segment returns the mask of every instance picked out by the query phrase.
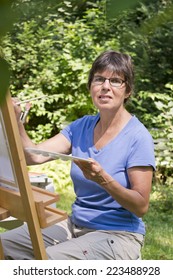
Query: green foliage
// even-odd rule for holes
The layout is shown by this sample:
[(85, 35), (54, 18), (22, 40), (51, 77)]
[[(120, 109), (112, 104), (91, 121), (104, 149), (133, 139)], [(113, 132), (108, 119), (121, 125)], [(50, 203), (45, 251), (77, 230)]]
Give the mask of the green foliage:
[(173, 112), (172, 108), (173, 102), (173, 86), (172, 82), (173, 70), (172, 66), (173, 62), (172, 49), (173, 31), (173, 23), (172, 19), (173, 9), (173, 1), (156, 1), (143, 1), (134, 9), (129, 12), (123, 12), (124, 17), (119, 17), (118, 27), (116, 18), (114, 24), (113, 20), (110, 27), (114, 29), (116, 24), (116, 33), (120, 41), (121, 50), (130, 53), (134, 60), (136, 76), (136, 85), (134, 94), (131, 101), (128, 105), (128, 109), (136, 115), (137, 115), (150, 131), (154, 138), (157, 169), (156, 178), (161, 184), (166, 183), (170, 184), (170, 176), (172, 175), (173, 161)]
[[(104, 13), (98, 8), (88, 10), (81, 19), (76, 18), (74, 22), (69, 19), (69, 12), (72, 12), (70, 1), (62, 2), (56, 14), (47, 13), (44, 18), (38, 18), (33, 16), (28, 22), (28, 15), (22, 14), (23, 22), (16, 23), (12, 31), (6, 38), (4, 42), (4, 52), (11, 65), (12, 70), (11, 79), (11, 89), (12, 95), (21, 98), (30, 98), (44, 94), (49, 96), (44, 102), (35, 102), (32, 108), (27, 129), (30, 135), (36, 142), (47, 138), (57, 133), (64, 124), (84, 115), (85, 114), (93, 114), (95, 110), (92, 105), (90, 96), (86, 87), (88, 72), (95, 57), (106, 48), (117, 48), (118, 44), (116, 40), (111, 39), (105, 43), (103, 35), (102, 40), (98, 39), (94, 32), (93, 27), (104, 22)], [(34, 131), (39, 131), (39, 133), (34, 133)]]
[(138, 4), (139, 0), (128, 0), (130, 1), (122, 0), (117, 2), (116, 0), (116, 2), (113, 0), (107, 0), (106, 3), (106, 17), (108, 21), (111, 19), (113, 19), (121, 13), (122, 13), (128, 9), (132, 8), (133, 7)]
[[(173, 195), (173, 191), (172, 184), (168, 185), (167, 184), (161, 185), (162, 184), (157, 184), (153, 186), (152, 197), (151, 202), (152, 200), (152, 205), (155, 210), (159, 211), (161, 216), (162, 216), (162, 219), (166, 219), (167, 214), (168, 216), (173, 214), (173, 198), (172, 200)], [(171, 184), (173, 182), (173, 178), (172, 180)]]
[(4, 60), (3, 55), (3, 53), (1, 47), (1, 42), (3, 38), (10, 29), (11, 29), (14, 18), (14, 13), (11, 6), (13, 1), (11, 0), (0, 0), (0, 105), (2, 104), (7, 92), (7, 90), (9, 87), (9, 80), (10, 76), (9, 67), (8, 63)]
[(135, 113), (148, 128), (153, 137), (155, 146), (156, 168), (155, 179), (157, 183), (164, 184), (168, 184), (172, 185), (173, 156), (173, 94), (172, 87), (168, 84), (166, 89), (165, 87), (165, 92), (160, 93), (156, 93), (144, 91), (139, 92), (133, 99), (130, 110)]
[(70, 172), (70, 168), (71, 162), (69, 161), (56, 160), (40, 165), (30, 166), (28, 170), (32, 172), (45, 173), (48, 177), (52, 178), (55, 186), (56, 191), (58, 192), (59, 188), (62, 188), (61, 192), (65, 191), (66, 193), (72, 186), (72, 182), (70, 176), (69, 177)]

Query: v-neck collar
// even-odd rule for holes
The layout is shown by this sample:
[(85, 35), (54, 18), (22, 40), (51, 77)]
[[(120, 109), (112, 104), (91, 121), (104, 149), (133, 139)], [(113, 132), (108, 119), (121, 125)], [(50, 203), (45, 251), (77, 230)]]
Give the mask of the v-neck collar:
[(99, 112), (96, 116), (96, 117), (93, 122), (91, 136), (91, 146), (94, 152), (97, 153), (101, 151), (107, 147), (108, 145), (114, 141), (117, 141), (119, 137), (121, 137), (122, 134), (127, 130), (128, 126), (130, 126), (132, 121), (134, 120), (135, 116), (132, 115), (132, 117), (130, 119), (123, 128), (116, 136), (111, 139), (113, 140), (111, 140), (100, 149), (98, 149), (95, 147), (94, 140), (94, 131), (95, 127), (98, 122), (100, 118), (100, 114)]

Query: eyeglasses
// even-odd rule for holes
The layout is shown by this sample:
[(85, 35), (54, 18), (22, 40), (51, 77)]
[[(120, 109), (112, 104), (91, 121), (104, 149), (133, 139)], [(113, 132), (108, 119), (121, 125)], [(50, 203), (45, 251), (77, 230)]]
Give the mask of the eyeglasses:
[(114, 87), (118, 88), (122, 87), (122, 86), (125, 82), (126, 81), (119, 78), (114, 77), (112, 78), (108, 78), (110, 79), (100, 76), (94, 76), (93, 80), (92, 81), (93, 84), (96, 85), (101, 85), (107, 80), (108, 80), (111, 86)]

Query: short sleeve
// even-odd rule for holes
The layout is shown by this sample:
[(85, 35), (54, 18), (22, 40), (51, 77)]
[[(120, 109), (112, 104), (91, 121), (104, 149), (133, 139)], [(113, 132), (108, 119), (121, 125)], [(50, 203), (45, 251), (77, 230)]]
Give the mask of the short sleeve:
[(155, 162), (154, 149), (154, 145), (153, 140), (149, 132), (146, 129), (138, 131), (138, 132), (134, 137), (130, 146), (129, 157), (128, 155), (127, 164), (127, 168), (133, 167), (136, 166), (152, 166), (155, 171)]
[(72, 142), (72, 125), (74, 123), (71, 123), (71, 124), (66, 126), (65, 128), (60, 131), (60, 133), (64, 135), (71, 144)]
[(78, 138), (79, 134), (79, 131), (82, 131), (83, 134), (83, 132), (82, 128), (84, 127), (86, 123), (89, 118), (86, 116), (83, 117), (78, 119), (72, 122), (68, 125), (62, 130), (59, 132), (61, 133), (66, 137), (71, 144), (73, 144), (75, 140), (74, 139)]

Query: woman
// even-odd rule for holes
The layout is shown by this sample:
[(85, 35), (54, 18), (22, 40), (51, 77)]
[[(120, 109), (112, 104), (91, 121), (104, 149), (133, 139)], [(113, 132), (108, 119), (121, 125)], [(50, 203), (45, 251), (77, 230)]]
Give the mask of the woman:
[[(88, 86), (94, 104), (100, 112), (95, 116), (85, 116), (73, 122), (54, 137), (36, 146), (27, 135), (19, 117), (20, 113), (20, 106), (14, 105), (18, 121), (19, 129), (24, 148), (29, 147), (72, 155), (82, 158), (90, 158), (89, 161), (76, 160), (72, 163), (71, 174), (76, 195), (76, 199), (72, 206), (72, 214), (67, 220), (43, 230), (43, 235), (47, 252), (49, 259), (118, 259), (139, 259), (145, 233), (145, 227), (141, 217), (147, 212), (149, 204), (149, 196), (151, 191), (153, 171), (155, 167), (153, 144), (152, 138), (148, 131), (140, 121), (126, 110), (125, 105), (132, 93), (134, 75), (131, 59), (128, 55), (110, 50), (103, 53), (95, 60), (89, 73)], [(26, 225), (14, 230), (2, 234), (1, 237), (5, 255), (7, 259), (34, 259), (30, 240)], [(35, 154), (26, 153), (27, 165), (43, 163), (51, 159)]]

